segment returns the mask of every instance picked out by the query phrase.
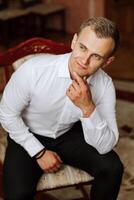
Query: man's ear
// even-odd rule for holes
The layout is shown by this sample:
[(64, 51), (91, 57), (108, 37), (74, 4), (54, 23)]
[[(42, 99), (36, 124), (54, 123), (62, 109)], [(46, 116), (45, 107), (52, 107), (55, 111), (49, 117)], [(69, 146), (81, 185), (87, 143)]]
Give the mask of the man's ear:
[(102, 67), (103, 68), (104, 68), (110, 64), (116, 59), (114, 58), (116, 57), (112, 56), (110, 57), (109, 57)]
[(77, 39), (78, 37), (76, 33), (75, 33), (72, 40), (71, 45), (71, 49), (73, 50)]

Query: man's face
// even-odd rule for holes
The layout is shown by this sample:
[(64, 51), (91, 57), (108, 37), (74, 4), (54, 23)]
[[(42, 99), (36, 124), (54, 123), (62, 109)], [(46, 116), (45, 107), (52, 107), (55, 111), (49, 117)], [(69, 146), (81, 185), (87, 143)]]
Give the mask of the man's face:
[(112, 51), (114, 47), (114, 42), (112, 38), (98, 38), (94, 32), (90, 27), (87, 27), (83, 29), (79, 35), (75, 34), (71, 44), (72, 52), (69, 61), (69, 68), (71, 76), (74, 71), (80, 76), (83, 77), (88, 77), (92, 74), (96, 72), (99, 68), (103, 68), (105, 67), (113, 61), (114, 57), (109, 57), (109, 56)]

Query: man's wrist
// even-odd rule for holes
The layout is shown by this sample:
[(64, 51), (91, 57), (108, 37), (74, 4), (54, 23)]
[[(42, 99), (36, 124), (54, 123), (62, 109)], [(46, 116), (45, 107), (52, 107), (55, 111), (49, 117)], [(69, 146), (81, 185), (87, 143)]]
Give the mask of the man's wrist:
[(94, 110), (95, 109), (95, 105), (96, 104), (92, 103), (87, 107), (86, 107), (82, 110), (83, 114), (84, 119), (85, 118), (90, 117), (90, 116)]
[(39, 159), (45, 154), (46, 150), (46, 148), (45, 148), (39, 152), (34, 156), (36, 158), (34, 159)]

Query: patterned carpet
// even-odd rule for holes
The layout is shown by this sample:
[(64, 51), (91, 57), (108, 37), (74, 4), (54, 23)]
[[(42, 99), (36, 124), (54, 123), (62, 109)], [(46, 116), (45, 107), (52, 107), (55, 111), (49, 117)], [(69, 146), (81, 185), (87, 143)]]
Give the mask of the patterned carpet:
[[(133, 157), (134, 151), (134, 125), (133, 121), (134, 117), (134, 103), (132, 102), (121, 100), (117, 100), (117, 119), (120, 132), (120, 138), (118, 143), (116, 147), (115, 146), (115, 150), (120, 156), (120, 157), (124, 164), (125, 169), (121, 187), (120, 192), (118, 198), (118, 200), (133, 200), (134, 198), (134, 161)], [(76, 198), (81, 197), (81, 195), (79, 191), (74, 188), (69, 188), (71, 189), (67, 189), (57, 190), (53, 192), (48, 192), (48, 194), (51, 194), (59, 200), (66, 200), (72, 198)], [(5, 142), (5, 138), (3, 129), (0, 126), (0, 160), (4, 160)], [(89, 190), (89, 187), (86, 186), (86, 189)], [(2, 200), (1, 196), (1, 192), (0, 195), (0, 200)], [(46, 199), (44, 200), (49, 200), (49, 197)], [(0, 176), (2, 172), (0, 170)]]

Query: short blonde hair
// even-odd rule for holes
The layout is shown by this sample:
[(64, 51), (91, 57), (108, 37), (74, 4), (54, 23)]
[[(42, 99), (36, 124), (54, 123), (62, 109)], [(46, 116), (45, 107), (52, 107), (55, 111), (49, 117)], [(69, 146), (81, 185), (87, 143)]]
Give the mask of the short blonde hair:
[(81, 25), (79, 30), (77, 34), (79, 35), (81, 32), (85, 27), (90, 26), (91, 28), (96, 34), (98, 38), (109, 38), (109, 37), (113, 39), (115, 44), (114, 48), (111, 54), (114, 54), (119, 47), (120, 45), (120, 36), (118, 28), (116, 24), (110, 20), (106, 18), (102, 17), (92, 17), (84, 21)]

